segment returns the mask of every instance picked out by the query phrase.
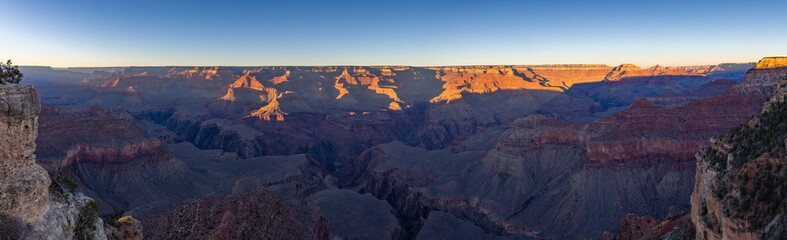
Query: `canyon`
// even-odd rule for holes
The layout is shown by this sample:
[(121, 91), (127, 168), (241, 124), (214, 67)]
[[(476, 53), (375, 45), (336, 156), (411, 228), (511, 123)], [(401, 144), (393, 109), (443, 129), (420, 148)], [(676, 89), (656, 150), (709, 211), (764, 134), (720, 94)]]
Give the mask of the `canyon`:
[[(773, 89), (774, 93), (758, 114), (739, 127), (727, 133), (710, 139), (710, 145), (697, 152), (697, 166), (695, 186), (691, 201), (692, 207), (691, 218), (697, 233), (697, 239), (782, 239), (787, 233), (785, 229), (785, 183), (787, 177), (785, 165), (785, 120), (787, 120), (787, 75), (782, 75), (777, 82), (764, 80), (759, 84), (765, 88)], [(761, 72), (778, 64), (773, 61), (760, 64), (753, 71)]]
[[(757, 116), (787, 70), (786, 58), (766, 58), (757, 63), (642, 68), (632, 65), (537, 65), (413, 67), (401, 66), (171, 67), (75, 68), (20, 67), (28, 81), (38, 89), (41, 101), (35, 162), (40, 165), (37, 175), (67, 175), (80, 184), (78, 190), (96, 201), (100, 213), (122, 215), (139, 219), (145, 237), (157, 239), (202, 237), (231, 238), (294, 236), (299, 239), (432, 239), (443, 236), (472, 239), (572, 239), (602, 236), (627, 239), (668, 234), (685, 236), (685, 229), (669, 230), (676, 226), (695, 226), (698, 236), (718, 236), (718, 229), (700, 227), (694, 209), (677, 213), (699, 203), (695, 188), (704, 188), (707, 163), (694, 157), (701, 148), (722, 146), (708, 139), (725, 133)], [(719, 218), (723, 203), (705, 201), (709, 212)], [(632, 229), (655, 229), (644, 235)]]

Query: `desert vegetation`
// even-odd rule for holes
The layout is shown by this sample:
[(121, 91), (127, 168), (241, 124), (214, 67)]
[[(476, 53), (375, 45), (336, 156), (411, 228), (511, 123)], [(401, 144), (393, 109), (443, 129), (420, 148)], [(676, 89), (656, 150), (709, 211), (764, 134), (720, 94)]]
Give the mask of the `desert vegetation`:
[(5, 63), (0, 62), (0, 84), (18, 84), (22, 79), (23, 75), (18, 68), (18, 66), (12, 66), (12, 62), (9, 58)]

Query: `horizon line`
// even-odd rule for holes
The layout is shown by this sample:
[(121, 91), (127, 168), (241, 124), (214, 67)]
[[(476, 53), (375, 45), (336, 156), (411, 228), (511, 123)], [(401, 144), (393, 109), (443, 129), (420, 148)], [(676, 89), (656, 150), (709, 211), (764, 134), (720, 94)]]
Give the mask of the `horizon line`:
[[(22, 67), (47, 67), (55, 69), (82, 68), (121, 68), (144, 67), (423, 67), (427, 68), (432, 67), (473, 67), (486, 66), (490, 67), (495, 66), (544, 66), (567, 65), (601, 65), (609, 67), (621, 66), (622, 65), (631, 64), (641, 68), (645, 67), (632, 63), (622, 63), (614, 65), (610, 65), (605, 63), (540, 63), (538, 64), (463, 64), (431, 65), (409, 65), (393, 64), (389, 65), (383, 64), (373, 64), (365, 65), (351, 64), (319, 65), (128, 65), (124, 66), (120, 65), (108, 66), (71, 66), (63, 67), (47, 65), (19, 65), (13, 64), (11, 65)], [(666, 65), (658, 64), (647, 66), (648, 67), (660, 66), (665, 67), (707, 66), (726, 64), (754, 64), (767, 57), (763, 57), (756, 61), (724, 62), (712, 64), (700, 64), (678, 65)], [(780, 56), (772, 56), (776, 57)]]

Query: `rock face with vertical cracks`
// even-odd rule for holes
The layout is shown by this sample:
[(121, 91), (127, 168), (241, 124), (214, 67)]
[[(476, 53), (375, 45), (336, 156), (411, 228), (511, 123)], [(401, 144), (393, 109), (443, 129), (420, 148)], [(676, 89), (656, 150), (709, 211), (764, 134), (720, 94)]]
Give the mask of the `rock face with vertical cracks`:
[[(83, 218), (82, 216), (89, 213), (85, 210), (87, 205), (94, 204), (93, 200), (77, 192), (59, 192), (55, 195), (50, 189), (51, 181), (44, 168), (36, 164), (36, 158), (34, 154), (36, 146), (35, 141), (38, 134), (38, 118), (41, 107), (39, 94), (35, 88), (28, 86), (24, 87), (15, 85), (0, 85), (0, 182), (0, 218), (4, 221), (18, 221), (26, 230), (18, 236), (12, 236), (8, 235), (3, 237), (27, 239), (71, 239), (77, 232), (78, 226), (92, 226), (93, 231), (79, 231), (84, 238), (97, 239), (105, 239), (101, 218)], [(4, 228), (9, 226), (9, 222), (2, 222)]]
[(46, 171), (35, 163), (35, 140), (37, 136), (38, 120), (38, 115), (40, 111), (40, 99), (37, 91), (31, 87), (21, 87), (0, 85), (0, 137), (0, 188), (0, 214), (19, 216), (26, 222), (33, 222), (42, 216), (47, 209), (49, 195), (47, 191), (50, 181)]

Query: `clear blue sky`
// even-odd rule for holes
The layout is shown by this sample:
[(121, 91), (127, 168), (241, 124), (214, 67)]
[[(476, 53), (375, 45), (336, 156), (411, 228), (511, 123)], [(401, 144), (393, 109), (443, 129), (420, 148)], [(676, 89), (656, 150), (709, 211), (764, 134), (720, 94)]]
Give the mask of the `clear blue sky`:
[(82, 66), (180, 65), (451, 65), (498, 64), (602, 63), (611, 65), (634, 63), (641, 66), (707, 64), (730, 62), (755, 61), (765, 56), (787, 55), (787, 1), (517, 1), (460, 1), (438, 0), (398, 1), (158, 1), (133, 0), (69, 1), (0, 0), (1, 11), (0, 58), (11, 58), (19, 65)]

